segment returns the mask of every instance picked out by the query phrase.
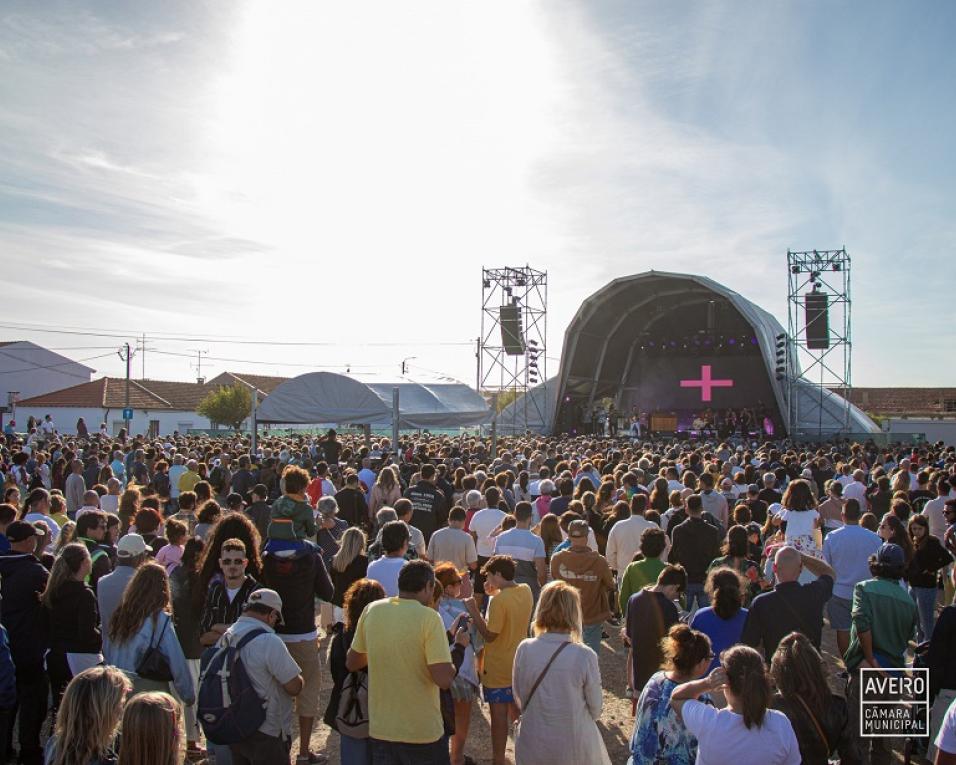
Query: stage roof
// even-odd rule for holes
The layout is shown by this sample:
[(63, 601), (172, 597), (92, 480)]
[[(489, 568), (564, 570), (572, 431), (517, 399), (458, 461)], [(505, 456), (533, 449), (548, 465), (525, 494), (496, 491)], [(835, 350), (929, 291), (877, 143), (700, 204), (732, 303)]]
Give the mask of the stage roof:
[(392, 422), (392, 391), (396, 386), (399, 390), (400, 427), (418, 429), (470, 427), (486, 422), (490, 419), (489, 407), (481, 396), (462, 382), (447, 377), (419, 375), (394, 379), (371, 375), (349, 375), (330, 372), (314, 372), (293, 378), (281, 384), (264, 400), (257, 413), (258, 422), (290, 424), (325, 424), (390, 426)]
[[(641, 336), (664, 326), (672, 330), (684, 324), (691, 325), (709, 303), (714, 303), (727, 323), (748, 329), (757, 339), (764, 367), (780, 412), (786, 411), (785, 388), (775, 377), (775, 341), (785, 330), (772, 315), (732, 290), (704, 276), (651, 271), (616, 279), (584, 300), (565, 333), (560, 372), (554, 380), (533, 390), (528, 395), (549, 401), (547, 422), (540, 423), (530, 416), (527, 423), (521, 422), (526, 407), (520, 399), (499, 415), (499, 422), (508, 421), (508, 429), (519, 432), (528, 429), (550, 433), (565, 396), (586, 397), (593, 401), (606, 396), (616, 396), (628, 374)], [(805, 421), (794, 423), (793, 431), (832, 433), (840, 429), (844, 399), (829, 391), (824, 394), (823, 417), (818, 416), (819, 390), (801, 380), (792, 391), (800, 400), (799, 412), (808, 414)], [(850, 404), (851, 431), (858, 433), (880, 432), (878, 428), (860, 409)]]

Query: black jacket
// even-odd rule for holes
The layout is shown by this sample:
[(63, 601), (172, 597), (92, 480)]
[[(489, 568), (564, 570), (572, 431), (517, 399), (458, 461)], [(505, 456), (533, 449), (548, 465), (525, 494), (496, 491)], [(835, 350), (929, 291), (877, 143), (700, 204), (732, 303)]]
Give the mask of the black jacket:
[[(861, 762), (861, 753), (856, 741), (852, 735), (847, 704), (844, 698), (830, 694), (824, 714), (814, 722), (801, 702), (787, 700), (779, 693), (775, 693), (771, 702), (771, 708), (784, 712), (791, 723), (799, 744), (803, 765), (827, 765), (830, 753), (835, 750), (839, 753), (841, 765), (856, 765)], [(820, 734), (820, 730), (827, 739), (825, 744)]]
[(18, 669), (29, 669), (41, 663), (48, 644), (48, 634), (45, 628), (39, 596), (45, 589), (49, 573), (33, 555), (10, 551), (0, 555), (0, 591), (3, 599), (0, 620), (8, 632), (12, 658)]
[(936, 537), (929, 535), (921, 546), (916, 549), (907, 570), (906, 578), (911, 587), (933, 588), (937, 587), (938, 571), (951, 563), (953, 558)]
[(943, 609), (933, 631), (925, 664), (930, 668), (930, 690), (932, 699), (941, 689), (956, 689), (956, 653), (952, 650), (956, 642), (956, 605), (950, 605)]
[(358, 489), (346, 487), (335, 494), (335, 498), (339, 509), (338, 516), (348, 523), (350, 527), (369, 528), (369, 515), (368, 506), (364, 494)]
[(266, 553), (263, 557), (262, 585), (278, 592), (283, 604), (283, 623), (276, 625), (276, 632), (281, 635), (300, 635), (315, 631), (315, 597), (331, 603), (333, 596), (333, 587), (318, 547), (311, 547), (289, 557), (280, 557), (273, 553)]
[(720, 555), (723, 534), (720, 530), (701, 518), (690, 517), (672, 529), (672, 544), (668, 559), (672, 563), (678, 563), (683, 566), (687, 574), (687, 583), (700, 584), (704, 582), (711, 562)]
[(360, 554), (341, 572), (337, 571), (333, 568), (329, 569), (334, 591), (332, 604), (341, 608), (344, 604), (344, 596), (350, 586), (356, 581), (366, 576), (369, 560), (367, 556)]
[(96, 596), (91, 588), (82, 582), (71, 580), (63, 584), (49, 606), (44, 606), (43, 613), (49, 630), (51, 651), (62, 653), (100, 653), (102, 646), (100, 620)]

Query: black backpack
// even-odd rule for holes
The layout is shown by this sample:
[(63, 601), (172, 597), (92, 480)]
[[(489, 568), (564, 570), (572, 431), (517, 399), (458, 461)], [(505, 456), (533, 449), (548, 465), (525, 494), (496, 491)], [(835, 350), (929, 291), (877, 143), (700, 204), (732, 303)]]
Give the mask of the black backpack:
[(253, 629), (241, 638), (236, 645), (223, 645), (212, 650), (201, 676), (197, 704), (197, 717), (208, 740), (216, 744), (225, 745), (237, 743), (244, 740), (256, 732), (263, 723), (266, 716), (266, 705), (253, 686), (242, 660), (241, 651), (250, 641), (267, 632), (265, 629)]

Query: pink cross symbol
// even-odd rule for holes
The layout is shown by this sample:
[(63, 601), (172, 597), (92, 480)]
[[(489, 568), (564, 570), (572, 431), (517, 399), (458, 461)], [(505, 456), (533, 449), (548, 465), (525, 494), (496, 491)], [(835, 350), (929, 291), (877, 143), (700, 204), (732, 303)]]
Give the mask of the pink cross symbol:
[(701, 400), (708, 403), (712, 398), (711, 394), (714, 387), (733, 387), (734, 383), (732, 379), (711, 379), (711, 365), (701, 365), (701, 379), (697, 380), (680, 380), (680, 387), (684, 388), (697, 387), (701, 388)]

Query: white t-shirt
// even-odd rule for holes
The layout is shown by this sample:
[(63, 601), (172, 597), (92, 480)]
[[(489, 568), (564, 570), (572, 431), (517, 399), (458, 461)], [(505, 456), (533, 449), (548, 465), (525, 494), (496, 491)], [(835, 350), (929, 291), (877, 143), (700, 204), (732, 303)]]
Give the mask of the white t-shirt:
[(472, 518), (468, 528), (476, 535), (477, 555), (484, 557), (490, 557), (494, 555), (495, 539), (489, 535), (499, 526), (505, 516), (504, 512), (497, 508), (486, 508), (476, 513)]
[(270, 736), (291, 736), (293, 716), (293, 699), (282, 686), (300, 674), (300, 669), (283, 642), (270, 627), (254, 617), (241, 616), (227, 632), (223, 639), (234, 645), (248, 632), (254, 629), (265, 629), (266, 633), (253, 639), (242, 651), (243, 663), (253, 687), (266, 706), (266, 718), (258, 730)]
[(855, 499), (860, 503), (861, 509), (866, 507), (866, 486), (859, 481), (853, 480), (852, 482), (845, 486), (843, 494), (844, 500), (851, 499)]
[(798, 743), (790, 722), (783, 713), (770, 709), (766, 711), (763, 723), (760, 727), (746, 728), (742, 717), (728, 707), (718, 710), (711, 706), (695, 700), (684, 702), (681, 712), (687, 730), (698, 739), (698, 751), (696, 765), (799, 765), (802, 761)]
[(387, 597), (398, 597), (398, 578), (400, 570), (406, 561), (403, 557), (382, 557), (368, 565), (366, 577), (380, 583), (384, 589)]
[(938, 749), (950, 754), (956, 754), (956, 699), (950, 705), (946, 713), (934, 744)]

